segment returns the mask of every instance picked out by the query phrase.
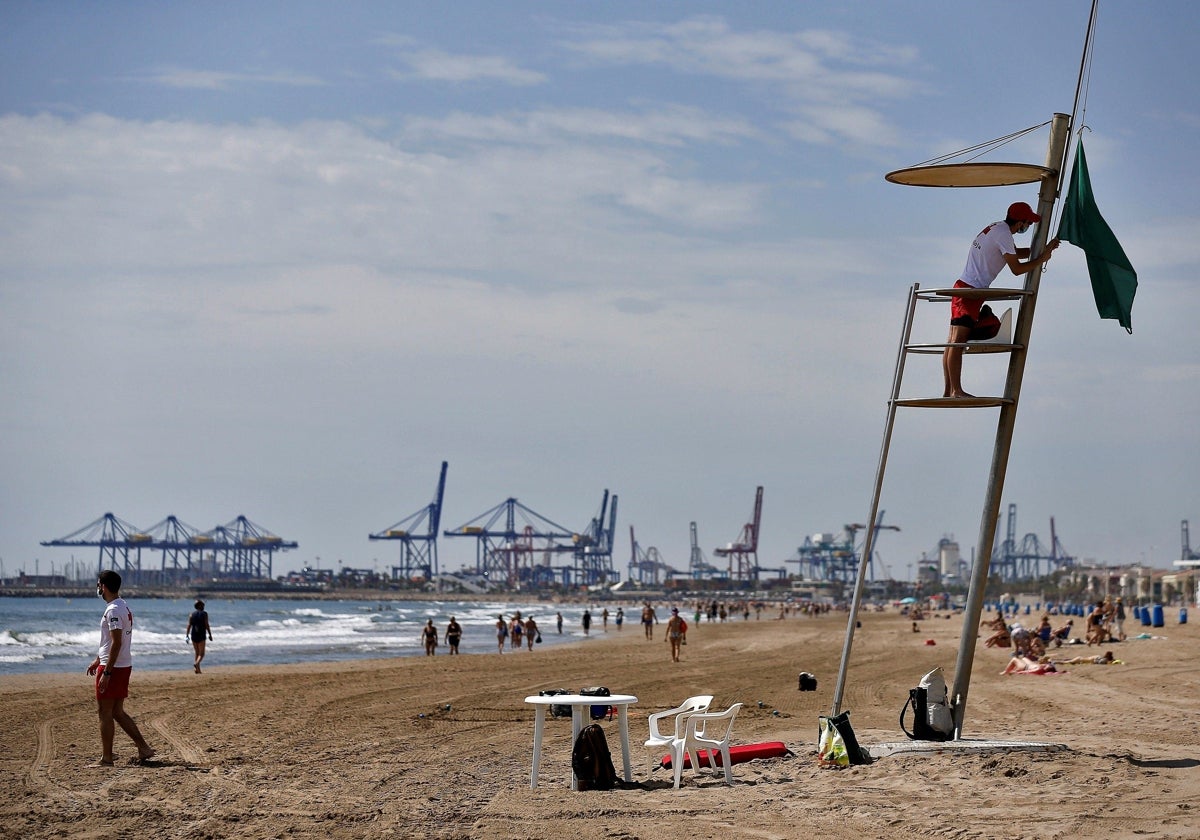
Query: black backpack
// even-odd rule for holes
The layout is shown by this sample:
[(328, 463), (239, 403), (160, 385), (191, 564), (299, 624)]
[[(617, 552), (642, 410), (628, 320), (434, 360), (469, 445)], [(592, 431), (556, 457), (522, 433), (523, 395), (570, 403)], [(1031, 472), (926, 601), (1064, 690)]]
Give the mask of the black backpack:
[(617, 776), (603, 730), (598, 724), (590, 724), (581, 731), (574, 744), (572, 752), (572, 768), (577, 781), (579, 790), (611, 790), (617, 784)]

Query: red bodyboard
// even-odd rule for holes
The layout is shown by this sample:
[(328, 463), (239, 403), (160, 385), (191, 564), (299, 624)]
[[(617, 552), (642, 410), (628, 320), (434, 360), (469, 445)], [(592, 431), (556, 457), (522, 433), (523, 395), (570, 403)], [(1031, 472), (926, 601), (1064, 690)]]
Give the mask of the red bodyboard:
[[(769, 758), (790, 755), (790, 751), (783, 742), (765, 742), (754, 744), (730, 746), (730, 758), (731, 764), (737, 764), (759, 758)], [(700, 750), (698, 757), (701, 767), (708, 767), (708, 750)], [(672, 769), (672, 758), (668, 755), (662, 758), (660, 766), (665, 769)], [(723, 757), (720, 751), (715, 751), (714, 760), (719, 768), (723, 763)], [(690, 769), (691, 765), (690, 755), (684, 754), (684, 769)]]

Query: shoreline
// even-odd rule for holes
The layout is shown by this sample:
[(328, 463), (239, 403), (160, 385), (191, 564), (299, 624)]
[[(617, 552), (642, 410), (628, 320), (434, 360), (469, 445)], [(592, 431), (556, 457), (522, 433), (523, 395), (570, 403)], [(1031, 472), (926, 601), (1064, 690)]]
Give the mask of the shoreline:
[[(660, 623), (649, 642), (635, 624), (595, 644), (583, 639), (533, 652), (205, 668), (205, 673), (136, 671), (126, 707), (159, 755), (145, 767), (124, 764), (134, 746), (117, 732), (118, 768), (91, 768), (99, 747), (91, 680), (81, 673), (0, 678), (0, 723), (11, 734), (0, 753), (0, 768), (17, 788), (0, 806), (6, 830), (23, 838), (98, 837), (112, 827), (100, 815), (89, 833), (88, 803), (104, 800), (119, 817), (121, 834), (267, 838), (296, 837), (574, 838), (585, 840), (619, 837), (784, 838), (811, 833), (834, 838), (954, 838), (1193, 837), (1200, 833), (1200, 672), (1200, 632), (1194, 624), (1167, 626), (1158, 637), (1113, 645), (1124, 666), (1073, 666), (1059, 676), (999, 676), (1008, 652), (977, 648), (964, 737), (1049, 740), (1066, 745), (1064, 752), (897, 755), (841, 771), (820, 769), (815, 762), (817, 716), (828, 714), (845, 630), (845, 612), (693, 625), (680, 663), (671, 663)], [(863, 744), (905, 740), (896, 723), (909, 689), (934, 666), (954, 667), (962, 617), (925, 620), (914, 634), (910, 621), (893, 613), (864, 613), (855, 642), (844, 705)], [(633, 786), (616, 791), (569, 791), (570, 723), (548, 719), (538, 789), (528, 787), (534, 714), (523, 698), (544, 688), (576, 689), (595, 684), (639, 698), (629, 711)], [(713, 708), (744, 703), (733, 728), (734, 744), (782, 740), (795, 755), (735, 766), (731, 788), (721, 778), (687, 772), (680, 791), (642, 748), (649, 715), (699, 693), (714, 695)], [(616, 719), (600, 722), (620, 769)], [(800, 670), (817, 675), (817, 691), (797, 691)], [(1012, 807), (1033, 794), (1034, 807)]]

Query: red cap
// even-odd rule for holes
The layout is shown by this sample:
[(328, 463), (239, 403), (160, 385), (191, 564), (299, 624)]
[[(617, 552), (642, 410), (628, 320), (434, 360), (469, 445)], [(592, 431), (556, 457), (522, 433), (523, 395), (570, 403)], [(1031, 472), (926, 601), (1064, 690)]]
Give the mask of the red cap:
[(1007, 212), (1007, 219), (1032, 223), (1040, 222), (1041, 217), (1033, 211), (1029, 204), (1021, 202), (1011, 204)]

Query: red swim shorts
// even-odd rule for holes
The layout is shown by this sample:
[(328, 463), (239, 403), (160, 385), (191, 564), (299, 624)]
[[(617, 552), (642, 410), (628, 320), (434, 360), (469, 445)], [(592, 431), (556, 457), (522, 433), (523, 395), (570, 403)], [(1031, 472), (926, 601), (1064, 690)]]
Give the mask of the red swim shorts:
[[(951, 298), (951, 316), (950, 325), (957, 326), (974, 327), (980, 318), (980, 311), (984, 301), (980, 299), (970, 299), (956, 296)], [(960, 279), (954, 284), (954, 288), (974, 288)]]
[[(97, 699), (122, 699), (128, 697), (130, 677), (132, 669), (131, 667), (107, 669), (103, 664), (98, 670), (96, 676), (96, 686), (95, 691)], [(110, 677), (104, 691), (101, 690), (100, 676), (105, 673), (109, 673)]]

